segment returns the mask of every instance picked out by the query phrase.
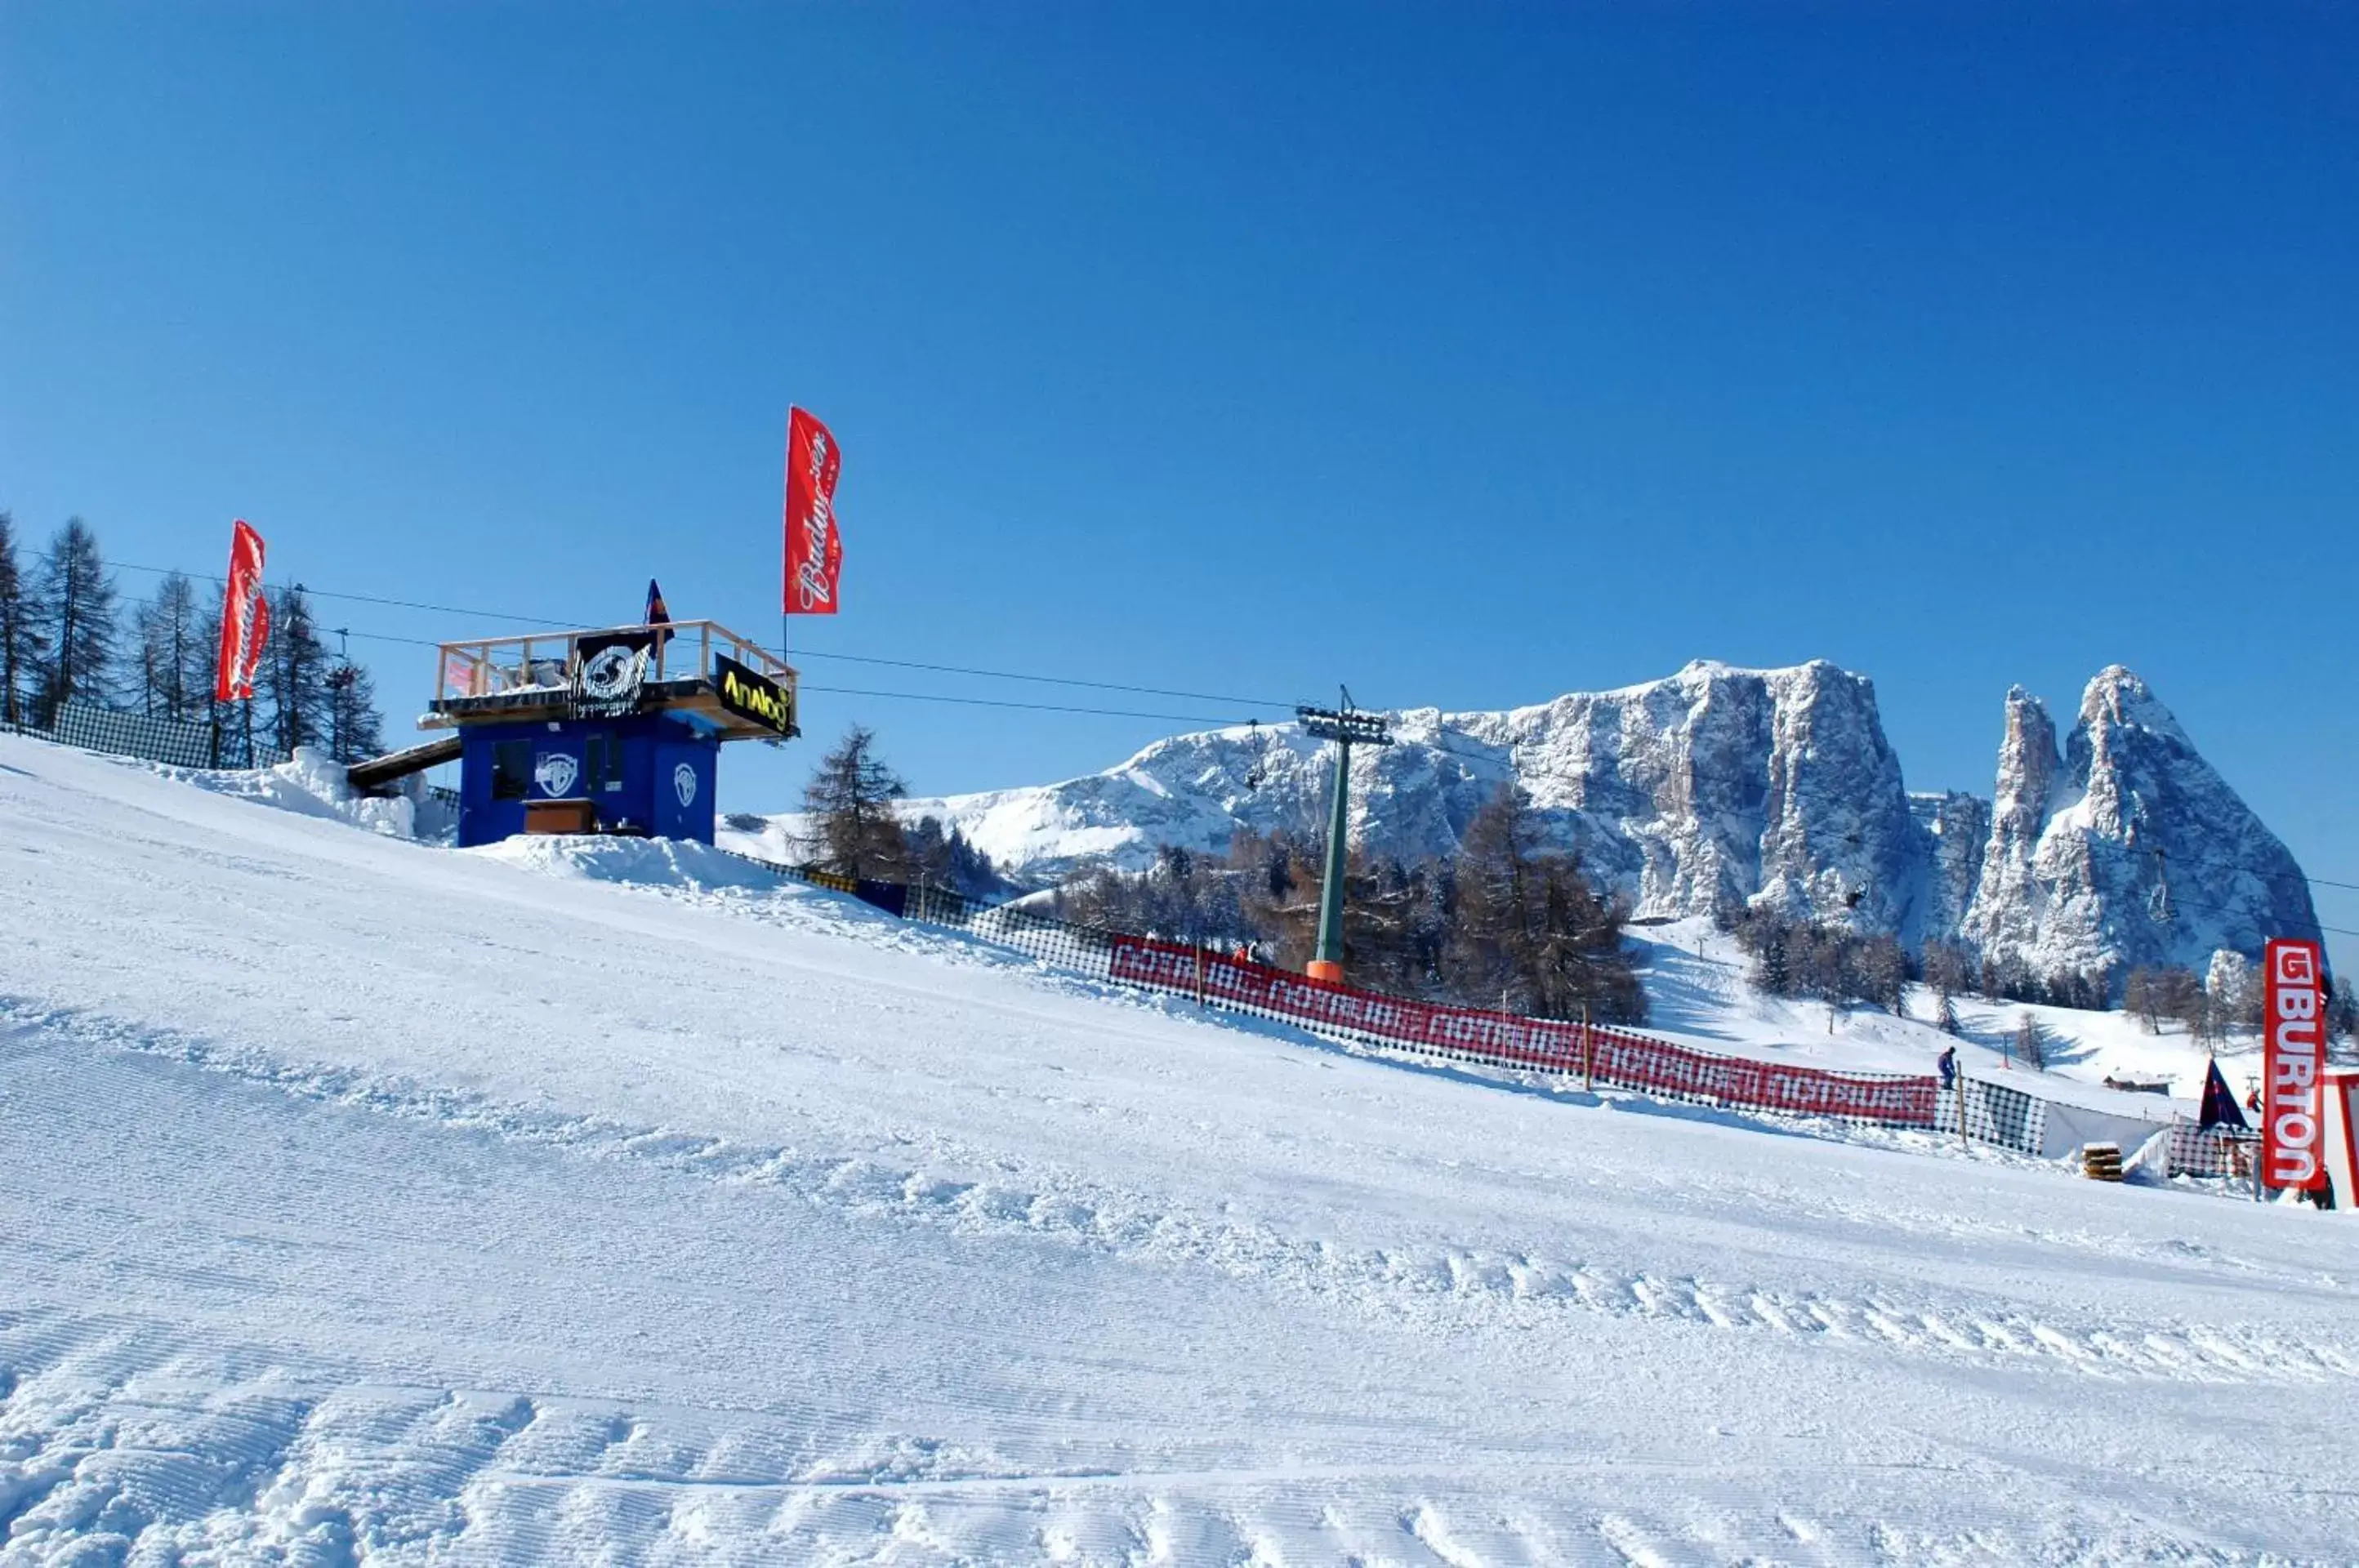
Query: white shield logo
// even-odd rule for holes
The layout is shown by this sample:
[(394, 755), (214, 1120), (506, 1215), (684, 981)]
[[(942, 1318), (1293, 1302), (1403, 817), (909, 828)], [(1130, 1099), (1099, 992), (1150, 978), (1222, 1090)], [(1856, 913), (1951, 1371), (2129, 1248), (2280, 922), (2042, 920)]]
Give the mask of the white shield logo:
[(544, 793), (551, 796), (564, 796), (569, 793), (578, 775), (579, 767), (575, 759), (567, 753), (542, 753), (536, 757), (534, 777)]
[(611, 644), (592, 657), (581, 669), (578, 687), (584, 697), (603, 701), (618, 699), (636, 695), (645, 678), (647, 658), (647, 649)]
[(674, 787), (680, 805), (684, 809), (692, 805), (697, 793), (698, 782), (696, 771), (691, 763), (683, 762), (676, 765), (673, 775)]

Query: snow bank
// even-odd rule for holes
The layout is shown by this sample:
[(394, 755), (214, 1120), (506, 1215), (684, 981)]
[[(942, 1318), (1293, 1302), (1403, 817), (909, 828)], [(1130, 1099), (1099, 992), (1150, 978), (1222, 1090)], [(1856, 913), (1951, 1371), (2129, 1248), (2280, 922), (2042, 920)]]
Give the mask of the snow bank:
[(591, 881), (701, 893), (723, 890), (766, 892), (804, 891), (808, 885), (717, 849), (695, 841), (631, 838), (524, 835), (464, 852), (469, 855), (540, 872)]
[(163, 771), (205, 790), (312, 816), (342, 820), (389, 838), (417, 838), (417, 804), (407, 797), (379, 797), (358, 794), (346, 784), (346, 769), (317, 748), (299, 748), (290, 761), (264, 770), (218, 772)]

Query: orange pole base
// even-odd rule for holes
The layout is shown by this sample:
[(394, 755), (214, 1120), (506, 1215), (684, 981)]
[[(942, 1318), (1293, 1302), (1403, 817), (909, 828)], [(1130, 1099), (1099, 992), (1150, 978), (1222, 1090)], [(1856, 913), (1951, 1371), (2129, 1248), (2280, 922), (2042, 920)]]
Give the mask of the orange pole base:
[(1328, 960), (1313, 959), (1307, 964), (1306, 976), (1312, 980), (1341, 986), (1344, 980), (1342, 964)]

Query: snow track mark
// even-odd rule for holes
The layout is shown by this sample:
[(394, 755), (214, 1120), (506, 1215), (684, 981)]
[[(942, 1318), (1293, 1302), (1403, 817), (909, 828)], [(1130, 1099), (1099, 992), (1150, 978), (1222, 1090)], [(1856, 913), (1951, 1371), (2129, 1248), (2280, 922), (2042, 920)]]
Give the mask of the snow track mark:
[(2039, 1363), (2091, 1375), (2218, 1383), (2338, 1380), (2359, 1376), (2359, 1351), (2217, 1325), (2110, 1320), (2040, 1321), (1993, 1300), (1974, 1303), (1954, 1292), (1923, 1306), (1868, 1296), (1854, 1299), (1544, 1256), (1457, 1248), (1350, 1249), (1290, 1236), (1252, 1219), (1144, 1208), (1135, 1195), (1093, 1188), (1044, 1170), (937, 1171), (875, 1157), (754, 1147), (703, 1134), (562, 1115), (346, 1071), (288, 1066), (255, 1053), (147, 1033), (76, 1015), (41, 1014), (0, 1000), (0, 1016), (22, 1034), (48, 1032), (93, 1045), (162, 1056), (301, 1098), (734, 1184), (764, 1184), (842, 1213), (925, 1223), (973, 1233), (1021, 1233), (1226, 1273), (1264, 1275), (1373, 1313), (1427, 1314), (1449, 1307), (1504, 1317), (1575, 1310), (1725, 1332), (1815, 1336), (1885, 1350), (1984, 1363)]

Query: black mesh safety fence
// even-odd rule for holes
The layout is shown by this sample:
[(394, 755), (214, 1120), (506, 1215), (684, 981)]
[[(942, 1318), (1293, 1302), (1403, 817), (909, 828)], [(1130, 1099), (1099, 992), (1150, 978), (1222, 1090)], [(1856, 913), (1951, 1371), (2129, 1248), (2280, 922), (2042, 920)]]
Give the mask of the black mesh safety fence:
[(47, 714), (48, 722), (0, 722), (0, 731), (190, 769), (239, 770), (270, 766), (287, 761), (287, 755), (250, 734), (245, 726), (193, 722), (69, 701)]
[(1955, 1086), (1940, 1090), (1933, 1124), (1938, 1130), (1957, 1131), (1967, 1141), (2000, 1146), (2021, 1153), (2038, 1155), (2045, 1134), (2045, 1101), (2019, 1088), (1960, 1075)]
[(2247, 1129), (2216, 1124), (2209, 1128), (2181, 1119), (2170, 1124), (2168, 1150), (2169, 1174), (2238, 1179), (2250, 1178), (2254, 1173), (2260, 1134)]

